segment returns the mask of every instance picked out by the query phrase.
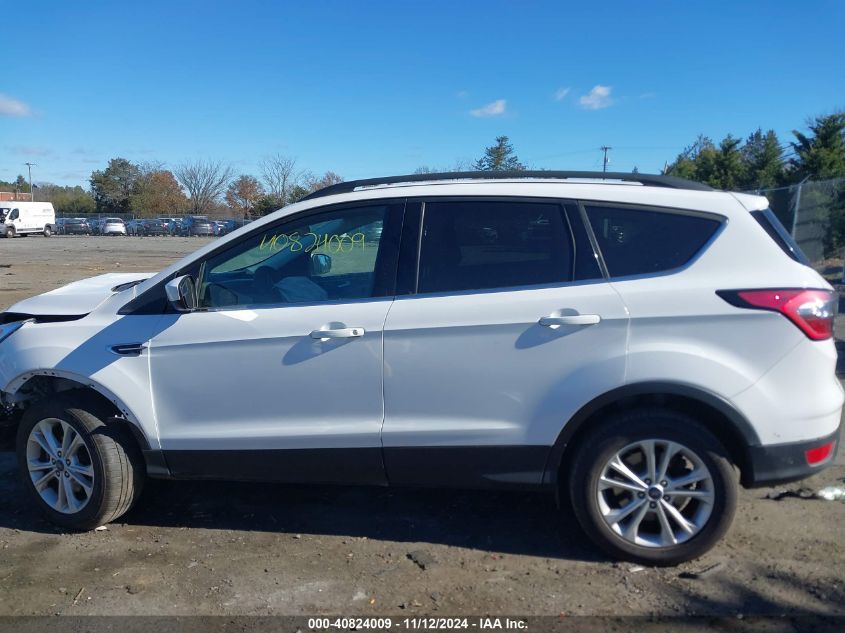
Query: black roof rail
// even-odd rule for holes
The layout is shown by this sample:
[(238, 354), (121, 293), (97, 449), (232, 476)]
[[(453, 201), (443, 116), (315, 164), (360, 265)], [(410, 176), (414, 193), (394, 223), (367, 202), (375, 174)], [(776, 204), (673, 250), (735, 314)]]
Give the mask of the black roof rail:
[(673, 176), (618, 172), (567, 171), (469, 171), (459, 172), (427, 173), (356, 180), (343, 182), (315, 191), (301, 200), (307, 200), (332, 195), (352, 192), (359, 188), (406, 183), (457, 180), (528, 179), (532, 180), (551, 179), (582, 179), (623, 181), (658, 187), (704, 191), (714, 191), (711, 187), (705, 184)]

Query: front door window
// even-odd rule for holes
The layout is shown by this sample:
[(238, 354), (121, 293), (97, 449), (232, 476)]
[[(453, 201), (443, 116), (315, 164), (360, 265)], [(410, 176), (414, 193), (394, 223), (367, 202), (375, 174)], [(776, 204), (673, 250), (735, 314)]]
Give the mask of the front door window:
[(256, 233), (227, 250), (208, 259), (202, 267), (198, 286), (200, 306), (209, 309), (346, 301), (389, 295), (393, 292), (391, 285), (379, 275), (380, 261), (387, 256), (384, 236), (391, 204), (379, 204), (338, 209), (278, 223)]

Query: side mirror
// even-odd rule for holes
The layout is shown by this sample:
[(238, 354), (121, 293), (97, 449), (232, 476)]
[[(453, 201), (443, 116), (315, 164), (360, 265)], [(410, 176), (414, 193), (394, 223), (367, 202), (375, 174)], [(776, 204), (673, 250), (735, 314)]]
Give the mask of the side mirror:
[(179, 312), (191, 312), (197, 309), (197, 301), (195, 284), (191, 276), (185, 275), (174, 279), (168, 282), (165, 287), (167, 299), (171, 306)]
[(330, 256), (322, 253), (312, 253), (310, 260), (310, 276), (317, 276), (326, 274), (331, 271), (332, 265), (332, 260)]

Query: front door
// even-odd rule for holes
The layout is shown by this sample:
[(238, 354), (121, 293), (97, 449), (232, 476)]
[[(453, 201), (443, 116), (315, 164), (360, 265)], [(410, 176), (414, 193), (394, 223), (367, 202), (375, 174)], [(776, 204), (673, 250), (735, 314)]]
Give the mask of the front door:
[(379, 434), (383, 420), (383, 376), (382, 329), (392, 298), (402, 204), (369, 202), (363, 206), (341, 206), (297, 216), (257, 231), (208, 257), (200, 266), (197, 282), (200, 311), (163, 317), (172, 322), (150, 341), (152, 395), (162, 447), (171, 470), (179, 476), (360, 483), (384, 483)]

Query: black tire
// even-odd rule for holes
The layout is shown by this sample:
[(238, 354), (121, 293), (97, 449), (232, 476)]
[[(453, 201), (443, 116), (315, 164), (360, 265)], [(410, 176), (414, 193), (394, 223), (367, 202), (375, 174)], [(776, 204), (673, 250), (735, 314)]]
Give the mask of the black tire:
[(51, 237), (52, 233), (52, 231), (50, 227), (49, 226), (45, 226), (43, 233), (44, 237)]
[[(35, 503), (51, 522), (63, 527), (75, 530), (90, 530), (113, 521), (127, 512), (137, 500), (143, 487), (145, 475), (144, 460), (134, 437), (124, 421), (109, 421), (108, 413), (94, 394), (83, 390), (72, 390), (35, 404), (23, 414), (18, 430), (16, 446), (20, 473), (24, 486)], [(31, 431), (39, 421), (53, 417), (70, 425), (82, 438), (89, 455), (94, 474), (92, 493), (86, 505), (76, 513), (62, 513), (50, 506), (35, 489), (27, 465), (27, 446)]]
[[(731, 525), (737, 504), (737, 474), (724, 447), (708, 429), (689, 415), (662, 408), (644, 408), (619, 413), (609, 418), (590, 435), (580, 442), (568, 473), (569, 495), (576, 517), (587, 535), (600, 547), (615, 558), (648, 565), (669, 566), (697, 558), (712, 548), (724, 535)], [(624, 538), (610, 527), (603, 517), (598, 498), (599, 480), (606, 465), (617, 452), (634, 443), (649, 439), (669, 440), (693, 451), (710, 472), (714, 496), (710, 515), (700, 530), (686, 541), (670, 546), (650, 546), (636, 544)]]
[(10, 226), (6, 228), (5, 237), (8, 238), (14, 238), (16, 234), (15, 228), (11, 226)]

